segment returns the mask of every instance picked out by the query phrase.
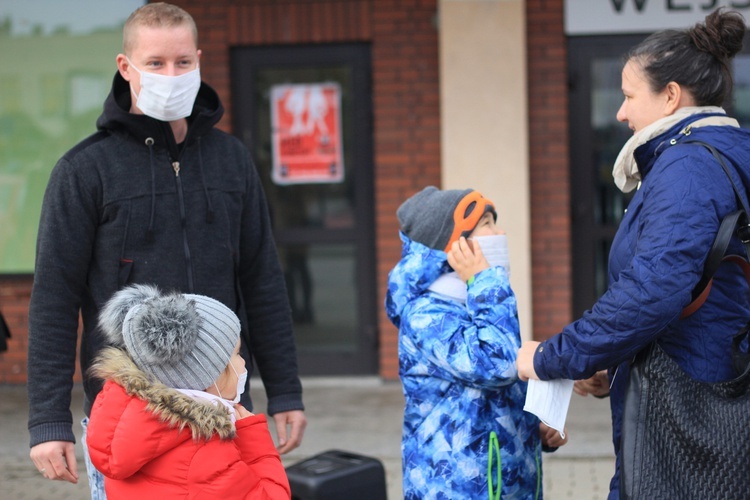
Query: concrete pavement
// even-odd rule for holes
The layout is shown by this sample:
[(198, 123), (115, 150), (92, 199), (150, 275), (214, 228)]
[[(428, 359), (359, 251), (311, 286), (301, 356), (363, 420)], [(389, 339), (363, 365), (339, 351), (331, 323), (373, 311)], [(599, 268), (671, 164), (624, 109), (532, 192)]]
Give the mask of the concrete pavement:
[[(302, 446), (282, 458), (286, 466), (330, 449), (338, 449), (377, 458), (385, 465), (389, 500), (401, 499), (400, 439), (403, 399), (399, 382), (383, 382), (377, 377), (327, 377), (302, 379), (308, 426)], [(615, 467), (610, 438), (609, 401), (573, 395), (567, 421), (570, 437), (568, 445), (543, 457), (545, 499), (606, 499), (609, 479)], [(41, 478), (28, 457), (27, 406), (25, 386), (0, 385), (0, 499), (10, 500), (62, 498), (76, 500), (89, 498), (82, 449), (77, 445), (80, 481), (78, 485), (49, 481)], [(82, 388), (76, 385), (73, 397), (74, 429), (80, 439)], [(259, 380), (253, 379), (255, 387), (251, 392), (257, 411), (265, 410), (265, 399)]]

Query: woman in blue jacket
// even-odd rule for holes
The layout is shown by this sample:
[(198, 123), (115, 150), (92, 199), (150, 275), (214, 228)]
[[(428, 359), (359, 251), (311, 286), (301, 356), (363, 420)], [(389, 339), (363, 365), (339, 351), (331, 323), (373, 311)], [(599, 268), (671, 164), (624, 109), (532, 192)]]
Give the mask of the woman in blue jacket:
[[(750, 307), (745, 279), (737, 266), (722, 266), (716, 274), (708, 301), (694, 314), (681, 320), (681, 312), (691, 301), (691, 290), (696, 286), (723, 217), (739, 208), (731, 185), (718, 162), (704, 146), (686, 143), (699, 140), (714, 146), (724, 156), (733, 179), (747, 204), (746, 192), (750, 186), (750, 132), (744, 130), (719, 107), (732, 95), (731, 60), (741, 49), (746, 26), (740, 14), (718, 10), (690, 30), (667, 30), (652, 35), (629, 52), (622, 74), (623, 102), (616, 119), (629, 125), (634, 134), (621, 151), (612, 172), (616, 183), (625, 193), (638, 188), (616, 233), (609, 258), (609, 287), (589, 311), (558, 334), (543, 342), (526, 342), (518, 353), (517, 364), (521, 379), (585, 379), (604, 369), (609, 369), (613, 435), (618, 471), (620, 463), (620, 432), (624, 391), (629, 377), (628, 362), (653, 340), (693, 379), (712, 383), (736, 377), (731, 364), (731, 337), (745, 325)], [(619, 479), (617, 471), (610, 485), (610, 500), (618, 497)], [(732, 240), (729, 253), (743, 253), (740, 241)]]

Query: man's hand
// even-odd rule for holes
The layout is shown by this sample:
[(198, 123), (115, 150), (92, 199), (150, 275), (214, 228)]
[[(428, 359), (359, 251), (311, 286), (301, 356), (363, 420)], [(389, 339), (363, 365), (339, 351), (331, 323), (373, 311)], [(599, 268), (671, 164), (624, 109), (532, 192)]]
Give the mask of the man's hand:
[(522, 381), (526, 381), (530, 379), (539, 379), (534, 368), (534, 357), (536, 350), (540, 343), (535, 341), (525, 341), (519, 350), (517, 356), (516, 364), (519, 377)]
[(609, 395), (610, 390), (608, 377), (606, 369), (596, 373), (588, 379), (575, 381), (574, 386), (574, 391), (581, 396), (586, 396), (589, 394), (601, 398)]
[(45, 478), (54, 480), (67, 481), (77, 485), (78, 480), (77, 465), (75, 454), (75, 447), (74, 443), (67, 441), (49, 441), (37, 445), (31, 448), (30, 452), (30, 456), (37, 469)]
[(280, 454), (284, 454), (298, 447), (301, 443), (307, 422), (304, 412), (300, 410), (284, 412), (273, 415), (278, 439), (277, 448)]

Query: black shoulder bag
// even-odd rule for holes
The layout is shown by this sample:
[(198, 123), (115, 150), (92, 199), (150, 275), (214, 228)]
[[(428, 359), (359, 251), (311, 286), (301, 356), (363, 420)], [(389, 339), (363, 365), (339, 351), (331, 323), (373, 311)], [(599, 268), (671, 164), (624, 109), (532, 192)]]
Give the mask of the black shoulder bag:
[[(750, 358), (739, 346), (748, 339), (749, 324), (733, 337), (732, 362), (738, 376), (734, 379), (719, 383), (703, 383), (691, 378), (654, 342), (638, 354), (632, 364), (625, 398), (622, 425), (620, 477), (620, 499), (750, 499)], [(710, 291), (712, 277), (722, 262), (739, 264), (750, 284), (750, 228), (747, 209), (722, 157), (713, 146), (701, 142), (691, 141), (707, 147), (718, 161), (729, 178), (742, 209), (727, 215), (723, 220), (705, 265), (702, 278), (693, 292), (693, 301), (683, 312), (683, 318), (693, 313), (702, 305)], [(744, 245), (746, 255), (725, 255), (730, 239), (736, 230)]]

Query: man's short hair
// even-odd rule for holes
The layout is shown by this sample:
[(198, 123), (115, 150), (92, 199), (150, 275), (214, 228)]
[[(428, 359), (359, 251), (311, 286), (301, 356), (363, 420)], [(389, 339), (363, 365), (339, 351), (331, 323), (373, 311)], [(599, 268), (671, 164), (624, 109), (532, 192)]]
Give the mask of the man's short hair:
[(196, 25), (191, 15), (180, 7), (170, 4), (161, 2), (147, 4), (137, 9), (129, 16), (124, 25), (123, 30), (123, 52), (128, 56), (135, 42), (135, 33), (138, 27), (165, 28), (178, 27), (184, 25), (191, 29), (197, 48), (198, 40), (198, 34)]

